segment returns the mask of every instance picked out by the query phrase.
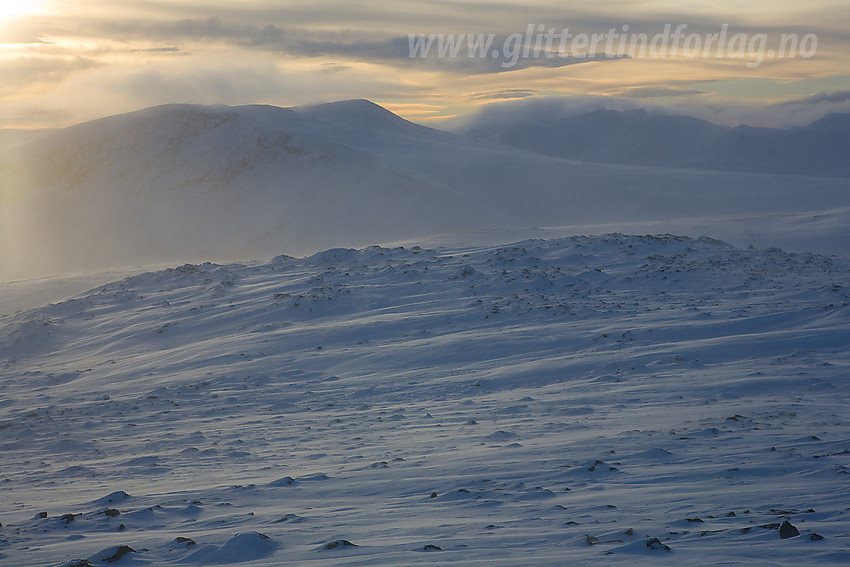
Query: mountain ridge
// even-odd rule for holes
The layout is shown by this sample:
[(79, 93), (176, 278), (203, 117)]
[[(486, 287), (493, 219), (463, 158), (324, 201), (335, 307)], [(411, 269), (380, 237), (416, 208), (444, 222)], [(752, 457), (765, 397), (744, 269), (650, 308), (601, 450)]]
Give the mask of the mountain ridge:
[(460, 132), (475, 138), (490, 140), (550, 156), (604, 163), (735, 171), (795, 174), (846, 178), (850, 176), (846, 155), (850, 155), (850, 114), (829, 114), (805, 126), (789, 128), (762, 128), (743, 124), (733, 127), (724, 126), (686, 115), (677, 115), (638, 109), (624, 110), (598, 109), (589, 112), (548, 120), (508, 123), (504, 125), (490, 124), (483, 118), (478, 126), (473, 122)]

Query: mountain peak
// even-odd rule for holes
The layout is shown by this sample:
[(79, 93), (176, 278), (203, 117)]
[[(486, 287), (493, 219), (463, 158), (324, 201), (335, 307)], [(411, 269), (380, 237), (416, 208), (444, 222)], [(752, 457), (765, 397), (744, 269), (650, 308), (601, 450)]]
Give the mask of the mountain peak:
[(298, 110), (309, 111), (313, 110), (320, 111), (318, 110), (355, 111), (365, 111), (391, 113), (379, 105), (367, 99), (360, 98), (358, 99), (350, 99), (331, 102), (298, 106), (293, 109)]
[(346, 126), (373, 128), (383, 126), (403, 127), (418, 126), (406, 120), (377, 104), (365, 99), (353, 99), (320, 104), (293, 107), (292, 110), (304, 115), (326, 120)]
[(850, 133), (850, 113), (830, 113), (809, 124), (807, 128), (827, 131), (841, 131)]

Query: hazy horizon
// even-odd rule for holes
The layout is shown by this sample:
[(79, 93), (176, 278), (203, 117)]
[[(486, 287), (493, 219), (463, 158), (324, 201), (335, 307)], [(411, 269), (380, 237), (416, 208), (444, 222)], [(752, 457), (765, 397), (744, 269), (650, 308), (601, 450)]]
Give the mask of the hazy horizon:
[[(165, 103), (239, 104), (262, 103), (285, 106), (358, 98), (367, 98), (410, 120), (436, 127), (453, 117), (469, 115), (489, 102), (562, 98), (666, 108), (721, 123), (772, 126), (807, 123), (827, 113), (850, 110), (850, 58), (846, 30), (850, 19), (841, 1), (822, 1), (804, 5), (783, 1), (766, 6), (758, 1), (725, 2), (687, 7), (667, 1), (569, 7), (545, 1), (493, 5), (475, 2), (344, 3), (329, 1), (309, 3), (259, 1), (244, 3), (181, 1), (166, 4), (148, 1), (126, 3), (92, 0), (70, 3), (45, 0), (26, 3), (0, 2), (0, 108), (0, 128), (57, 127)], [(432, 45), (427, 57), (423, 51), (430, 37)]]

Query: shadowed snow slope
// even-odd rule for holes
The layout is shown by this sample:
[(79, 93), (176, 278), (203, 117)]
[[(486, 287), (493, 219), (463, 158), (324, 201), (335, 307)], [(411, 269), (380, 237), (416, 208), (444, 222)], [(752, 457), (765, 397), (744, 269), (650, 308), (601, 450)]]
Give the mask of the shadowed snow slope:
[(611, 234), (436, 251), (419, 248), (332, 249), (301, 259), (281, 256), (264, 265), (193, 265), (136, 275), (52, 305), (0, 318), (0, 471), (0, 562), (10, 565), (45, 566), (99, 564), (103, 558), (134, 565), (549, 565), (753, 565), (848, 565), (850, 430), (847, 413), (850, 278), (846, 259), (732, 247), (717, 240)]
[(333, 246), (352, 246), (459, 230), (654, 220), (699, 216), (796, 212), (850, 206), (846, 180), (605, 165), (569, 161), (414, 125), (367, 101), (357, 100), (289, 109), (266, 106), (218, 106), (168, 105), (102, 119), (51, 132), (0, 152), (0, 245), (3, 253), (0, 280), (153, 263), (270, 257), (276, 253), (306, 254)]

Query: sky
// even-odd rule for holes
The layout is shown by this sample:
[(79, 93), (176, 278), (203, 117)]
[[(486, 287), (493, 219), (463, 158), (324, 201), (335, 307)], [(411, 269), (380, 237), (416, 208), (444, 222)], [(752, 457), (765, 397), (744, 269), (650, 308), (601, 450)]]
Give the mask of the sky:
[[(512, 102), (517, 109), (535, 106), (542, 100), (565, 101), (566, 106), (651, 106), (699, 116), (719, 123), (776, 126), (807, 123), (829, 112), (850, 111), (850, 11), (845, 0), (711, 0), (622, 0), (575, 3), (562, 1), (488, 2), (475, 0), (383, 1), (317, 0), (309, 2), (253, 0), (235, 2), (187, 0), (0, 0), (0, 128), (62, 127), (90, 119), (166, 103), (298, 105), (365, 97), (411, 120), (436, 127), (457, 123), (492, 103)], [(410, 47), (421, 36), (434, 38), (428, 57)], [(486, 49), (471, 52), (467, 34), (491, 40)], [(459, 48), (454, 58), (446, 46), (451, 37)], [(448, 51), (439, 55), (439, 40)]]

